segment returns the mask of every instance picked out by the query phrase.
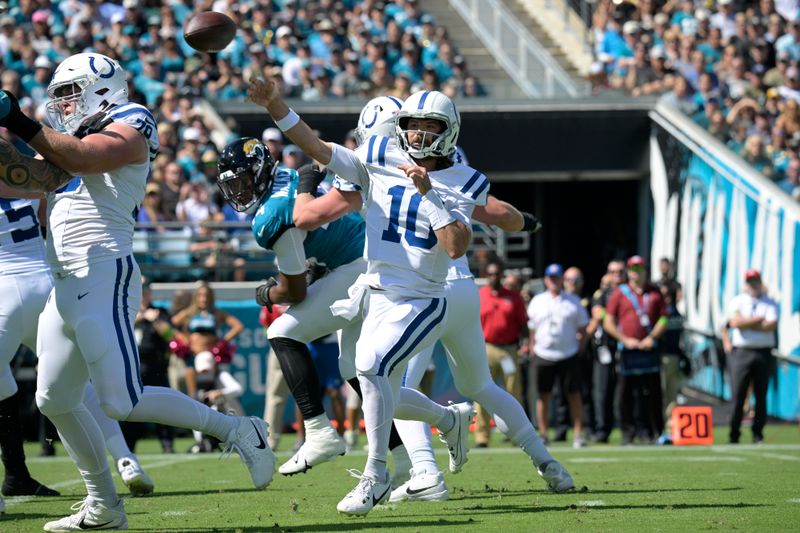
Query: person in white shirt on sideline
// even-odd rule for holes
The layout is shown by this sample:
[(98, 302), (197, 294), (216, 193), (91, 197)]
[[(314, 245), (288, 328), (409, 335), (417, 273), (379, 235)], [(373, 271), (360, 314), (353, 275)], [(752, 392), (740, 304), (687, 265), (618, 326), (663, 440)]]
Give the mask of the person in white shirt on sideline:
[(730, 424), (730, 443), (735, 444), (739, 442), (744, 403), (748, 393), (748, 385), (752, 382), (755, 399), (755, 415), (752, 426), (752, 437), (755, 444), (763, 441), (763, 430), (766, 420), (766, 401), (772, 358), (771, 351), (775, 347), (778, 312), (777, 303), (767, 295), (758, 270), (752, 269), (745, 272), (746, 290), (734, 297), (729, 306), (729, 323), (732, 349), (728, 356), (731, 384), (731, 396), (734, 406)]
[(574, 427), (573, 446), (576, 448), (585, 447), (585, 441), (582, 435), (582, 403), (580, 393), (580, 372), (578, 355), (585, 347), (587, 341), (586, 328), (589, 322), (589, 317), (577, 296), (563, 292), (563, 277), (564, 271), (562, 265), (554, 263), (545, 268), (544, 282), (547, 290), (533, 298), (528, 308), (530, 339), (530, 353), (534, 354), (531, 379), (530, 383), (535, 383), (538, 394), (536, 409), (540, 433), (543, 439), (547, 439), (549, 402), (554, 382), (558, 377), (565, 390)]

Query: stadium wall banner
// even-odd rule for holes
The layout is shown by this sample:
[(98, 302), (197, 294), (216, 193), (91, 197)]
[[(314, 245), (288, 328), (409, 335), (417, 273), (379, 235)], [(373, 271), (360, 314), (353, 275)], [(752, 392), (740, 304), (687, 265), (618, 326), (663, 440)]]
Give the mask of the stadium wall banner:
[(778, 302), (780, 312), (777, 334), (776, 367), (772, 377), (768, 399), (769, 415), (795, 420), (800, 414), (800, 237), (800, 206), (770, 181), (729, 151), (727, 147), (678, 111), (659, 103), (650, 115), (653, 121), (650, 139), (652, 226), (651, 262), (654, 270), (661, 256), (675, 260), (677, 278), (683, 285), (683, 300), (679, 309), (685, 318), (687, 347), (694, 371), (691, 381), (693, 386), (721, 398), (731, 399), (724, 354), (718, 338), (727, 318), (727, 305), (744, 287), (744, 272), (750, 268), (758, 269), (770, 296)]

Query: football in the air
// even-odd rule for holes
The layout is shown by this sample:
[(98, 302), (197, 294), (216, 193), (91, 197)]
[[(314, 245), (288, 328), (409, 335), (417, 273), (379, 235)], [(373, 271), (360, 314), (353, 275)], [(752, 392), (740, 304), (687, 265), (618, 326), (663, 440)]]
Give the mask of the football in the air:
[(197, 14), (186, 21), (184, 28), (184, 38), (191, 47), (202, 52), (216, 52), (225, 48), (232, 40), (236, 32), (236, 26), (232, 19), (220, 12), (206, 11)]

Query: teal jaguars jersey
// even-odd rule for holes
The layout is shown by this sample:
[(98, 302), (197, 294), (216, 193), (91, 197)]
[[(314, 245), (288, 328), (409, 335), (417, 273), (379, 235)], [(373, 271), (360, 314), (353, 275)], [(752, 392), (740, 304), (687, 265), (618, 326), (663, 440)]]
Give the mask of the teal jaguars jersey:
[[(304, 250), (307, 258), (314, 258), (331, 269), (347, 264), (364, 255), (365, 223), (358, 213), (351, 213), (309, 232), (304, 241)], [(255, 214), (252, 224), (252, 230), (258, 244), (265, 249), (271, 249), (284, 232), (293, 227), (293, 211), (298, 181), (298, 176), (295, 170), (279, 166), (276, 171), (270, 193)]]

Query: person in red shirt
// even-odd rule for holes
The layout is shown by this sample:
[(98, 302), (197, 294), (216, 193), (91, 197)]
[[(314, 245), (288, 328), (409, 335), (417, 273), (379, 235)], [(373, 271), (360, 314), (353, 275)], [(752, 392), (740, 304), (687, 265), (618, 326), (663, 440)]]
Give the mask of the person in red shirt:
[(646, 422), (646, 441), (653, 442), (661, 435), (664, 423), (660, 377), (660, 356), (658, 341), (666, 332), (668, 321), (665, 304), (659, 289), (647, 281), (645, 262), (643, 258), (637, 255), (627, 259), (628, 283), (615, 288), (609, 300), (603, 326), (606, 332), (619, 343), (619, 377), (617, 391), (620, 409), (620, 421), (623, 444), (631, 444), (635, 435), (634, 398), (643, 403), (640, 408)]
[[(480, 289), (480, 320), (486, 344), (488, 363), (493, 380), (521, 401), (521, 384), (517, 360), (517, 354), (520, 338), (527, 334), (527, 313), (525, 305), (520, 294), (502, 287), (503, 265), (498, 259), (487, 264), (486, 273), (488, 284)], [(476, 402), (476, 447), (487, 447), (490, 439), (489, 428), (490, 413)]]

